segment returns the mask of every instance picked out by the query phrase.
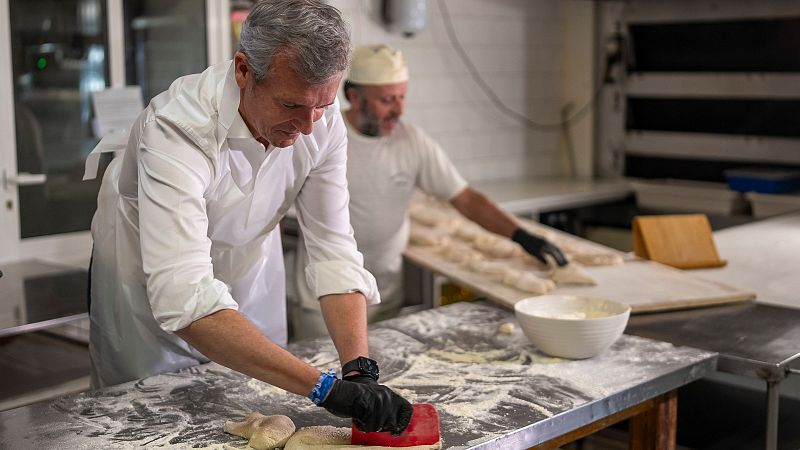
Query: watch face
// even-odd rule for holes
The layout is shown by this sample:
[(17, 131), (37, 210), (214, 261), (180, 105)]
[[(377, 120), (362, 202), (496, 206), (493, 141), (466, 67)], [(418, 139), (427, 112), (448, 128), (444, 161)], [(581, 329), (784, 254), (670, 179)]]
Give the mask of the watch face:
[(377, 372), (378, 370), (377, 364), (374, 360), (367, 358), (359, 358), (359, 365), (362, 369), (372, 373), (373, 372)]

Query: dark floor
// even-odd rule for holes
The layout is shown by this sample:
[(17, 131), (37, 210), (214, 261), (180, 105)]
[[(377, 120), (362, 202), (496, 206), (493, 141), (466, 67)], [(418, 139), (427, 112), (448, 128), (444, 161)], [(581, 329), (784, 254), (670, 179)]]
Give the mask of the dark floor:
[[(678, 409), (678, 443), (692, 448), (705, 450), (750, 449), (763, 449), (765, 445), (766, 413), (766, 393), (715, 382), (700, 380), (679, 390)], [(780, 403), (778, 450), (796, 450), (800, 448), (800, 401), (782, 396)]]

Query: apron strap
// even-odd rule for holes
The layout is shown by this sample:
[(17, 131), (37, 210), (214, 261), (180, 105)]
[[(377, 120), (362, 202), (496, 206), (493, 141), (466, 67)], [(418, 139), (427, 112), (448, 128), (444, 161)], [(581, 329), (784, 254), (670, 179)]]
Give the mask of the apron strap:
[(86, 159), (83, 180), (96, 179), (101, 156), (105, 153), (115, 153), (115, 157), (123, 154), (127, 146), (127, 142), (129, 137), (129, 130), (121, 130), (117, 131), (112, 131), (106, 134), (89, 154)]

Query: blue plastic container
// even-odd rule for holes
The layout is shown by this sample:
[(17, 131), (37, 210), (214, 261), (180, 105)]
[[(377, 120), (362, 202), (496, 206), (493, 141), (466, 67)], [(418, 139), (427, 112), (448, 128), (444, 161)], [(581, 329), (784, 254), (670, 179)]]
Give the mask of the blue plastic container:
[(753, 192), (773, 194), (787, 193), (800, 190), (800, 170), (760, 169), (732, 169), (724, 171), (730, 189), (742, 192)]

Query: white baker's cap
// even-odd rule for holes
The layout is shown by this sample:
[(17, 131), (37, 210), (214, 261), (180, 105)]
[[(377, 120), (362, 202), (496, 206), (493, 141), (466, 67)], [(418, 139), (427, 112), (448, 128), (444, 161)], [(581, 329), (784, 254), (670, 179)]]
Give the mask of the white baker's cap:
[(393, 84), (408, 81), (408, 71), (406, 62), (401, 52), (384, 45), (366, 46), (358, 47), (354, 52), (349, 74), (347, 80), (354, 84), (367, 85), (376, 85)]

